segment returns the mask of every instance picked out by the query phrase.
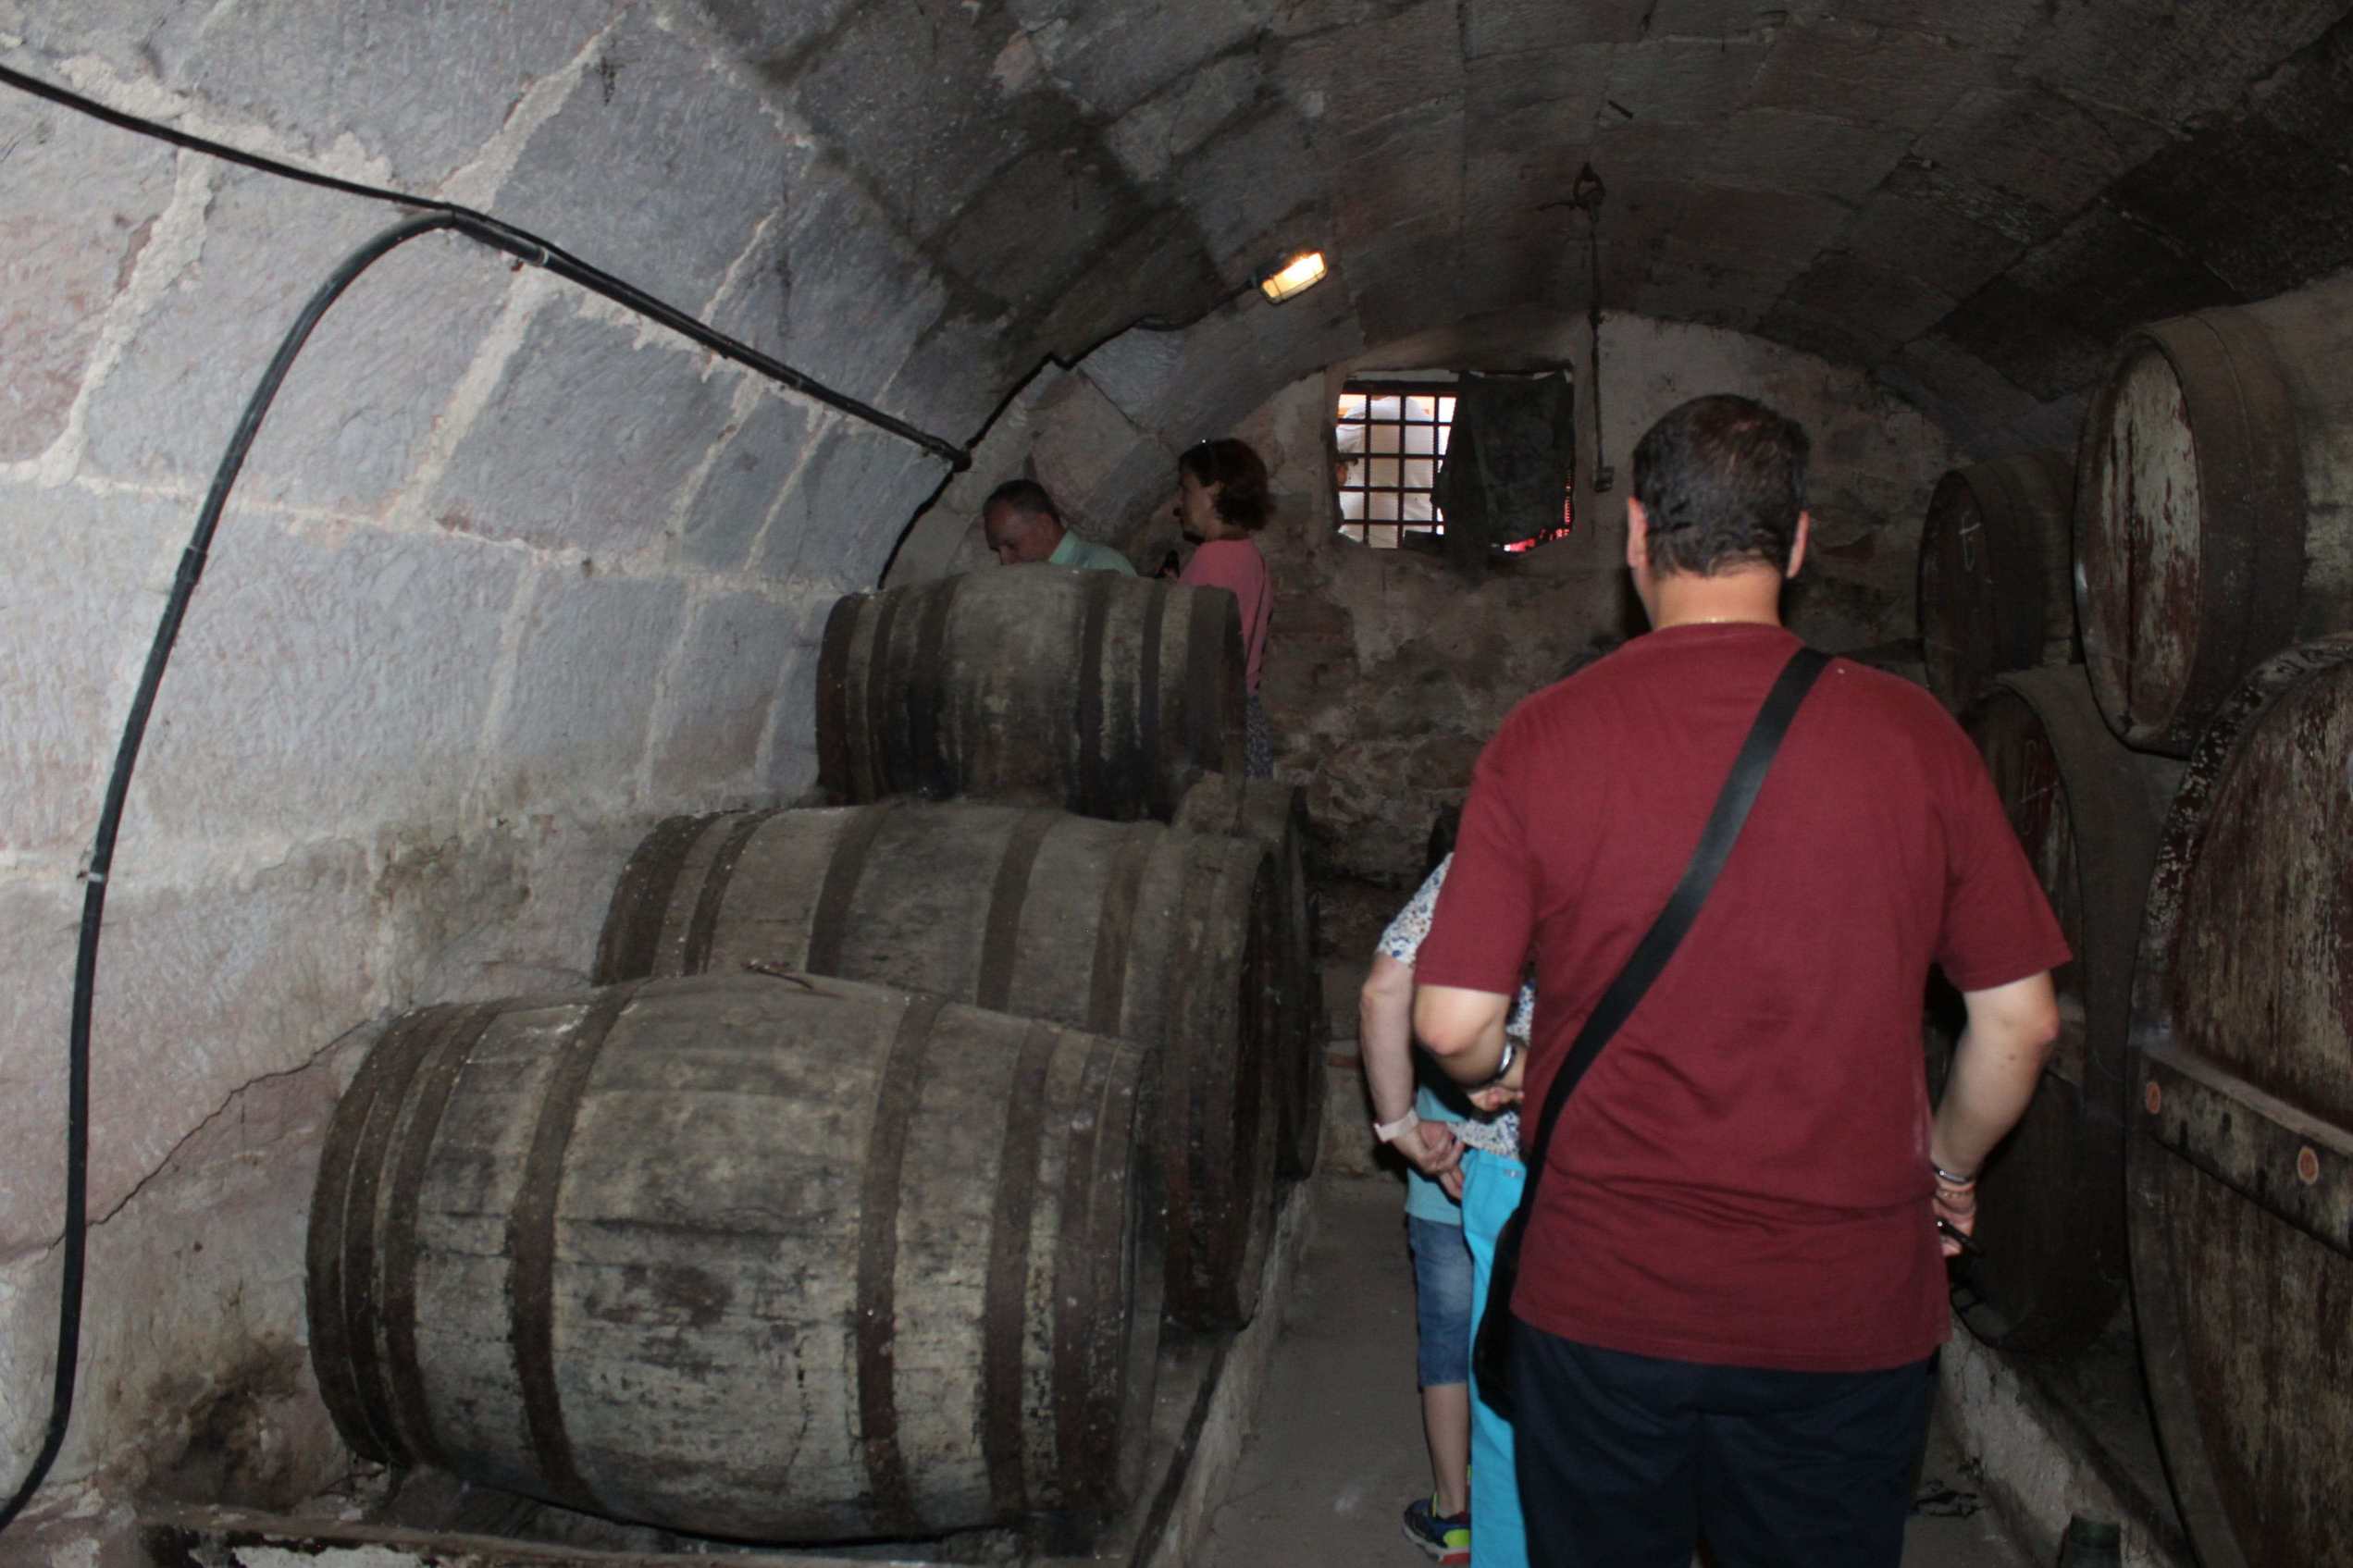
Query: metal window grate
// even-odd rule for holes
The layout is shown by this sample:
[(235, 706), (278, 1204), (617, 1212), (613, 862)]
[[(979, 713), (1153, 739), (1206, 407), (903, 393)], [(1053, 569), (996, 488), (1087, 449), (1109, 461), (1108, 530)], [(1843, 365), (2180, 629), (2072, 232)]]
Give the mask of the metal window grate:
[[(1375, 548), (1399, 549), (1410, 539), (1433, 540), (1444, 533), (1443, 510), (1433, 499), (1437, 473), (1447, 448), (1456, 401), (1449, 382), (1350, 380), (1338, 400), (1335, 423), (1339, 467), (1335, 475), (1343, 536)], [(1561, 528), (1505, 548), (1516, 552), (1568, 534), (1572, 524), (1572, 489), (1565, 488)]]
[(1339, 400), (1336, 426), (1341, 463), (1338, 487), (1343, 535), (1377, 548), (1398, 548), (1409, 534), (1434, 537), (1443, 533), (1443, 517), (1432, 492), (1450, 431), (1456, 400), (1444, 383), (1351, 382)]

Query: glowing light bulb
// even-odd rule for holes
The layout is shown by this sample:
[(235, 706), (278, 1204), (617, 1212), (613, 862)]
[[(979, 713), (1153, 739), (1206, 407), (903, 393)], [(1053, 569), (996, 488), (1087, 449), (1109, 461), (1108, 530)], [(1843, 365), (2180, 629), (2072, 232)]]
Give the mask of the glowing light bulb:
[(1327, 269), (1322, 252), (1308, 251), (1295, 254), (1257, 278), (1257, 286), (1270, 302), (1281, 303), (1312, 287), (1325, 278)]

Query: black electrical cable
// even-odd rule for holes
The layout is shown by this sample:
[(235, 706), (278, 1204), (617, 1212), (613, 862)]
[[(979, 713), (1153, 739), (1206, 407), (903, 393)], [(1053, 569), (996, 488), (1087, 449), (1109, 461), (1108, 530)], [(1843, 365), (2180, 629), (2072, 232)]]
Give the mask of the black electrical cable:
[(271, 403), (300, 352), (328, 308), (371, 265), (413, 238), (452, 230), (585, 287), (794, 390), (924, 448), (961, 471), (972, 463), (969, 451), (824, 385), (532, 234), (473, 209), (318, 174), (124, 113), (2, 65), (0, 82), (141, 135), (290, 179), (423, 212), (378, 234), (349, 255), (305, 304), (247, 402), (185, 549), (119, 742), (87, 863), (69, 1027), (66, 1199), (56, 1354), (50, 1414), (42, 1448), (17, 1490), (0, 1509), (0, 1531), (19, 1517), (46, 1478), (63, 1447), (73, 1407), (79, 1357), (86, 1253), (91, 1023), (106, 887), (127, 794), (155, 700), (226, 501)]
[(724, 358), (757, 371), (789, 389), (923, 448), (963, 472), (972, 461), (969, 450), (833, 389), (706, 325), (655, 296), (586, 262), (539, 237), (473, 208), (321, 174), (129, 114), (2, 65), (0, 82), (132, 132), (273, 175), (342, 193), (446, 216), (462, 233), (540, 266), (667, 327)]
[(127, 795), (155, 699), (227, 500), (270, 405), (300, 352), (328, 308), (372, 264), (412, 239), (463, 225), (456, 215), (434, 212), (387, 228), (353, 252), (312, 297), (289, 331), (248, 401), (218, 467), (180, 563), (120, 737), (83, 876), (85, 885), (69, 1027), (67, 1191), (56, 1362), (50, 1415), (43, 1448), (15, 1494), (0, 1510), (0, 1530), (5, 1530), (34, 1496), (63, 1447), (74, 1401), (85, 1265), (91, 1028), (98, 955), (108, 878)]

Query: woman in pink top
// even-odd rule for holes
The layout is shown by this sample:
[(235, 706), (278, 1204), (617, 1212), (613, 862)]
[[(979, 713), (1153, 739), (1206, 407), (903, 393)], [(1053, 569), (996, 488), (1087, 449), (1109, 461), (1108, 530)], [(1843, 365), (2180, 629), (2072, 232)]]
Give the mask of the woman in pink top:
[(1270, 576), (1263, 556), (1248, 536), (1266, 524), (1270, 501), (1268, 470), (1260, 456), (1244, 441), (1231, 438), (1199, 442), (1180, 455), (1177, 513), (1183, 533), (1201, 542), (1177, 579), (1181, 585), (1226, 588), (1238, 599), (1245, 645), (1247, 729), (1245, 772), (1251, 778), (1271, 778), (1273, 770), (1272, 735), (1258, 693), (1272, 599)]

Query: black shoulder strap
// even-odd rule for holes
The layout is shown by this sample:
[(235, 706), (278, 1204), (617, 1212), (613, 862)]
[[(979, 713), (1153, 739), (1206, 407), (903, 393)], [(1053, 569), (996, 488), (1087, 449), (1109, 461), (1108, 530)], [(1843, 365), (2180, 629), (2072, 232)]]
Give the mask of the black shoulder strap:
[(1567, 1098), (1604, 1047), (1631, 1014), (1686, 935), (1728, 858), (1793, 717), (1830, 657), (1809, 648), (1801, 648), (1784, 667), (1756, 716), (1680, 880), (1669, 900), (1591, 1014), (1548, 1087), (1530, 1148), (1522, 1209), (1531, 1209), (1534, 1191), (1544, 1168), (1549, 1144)]

